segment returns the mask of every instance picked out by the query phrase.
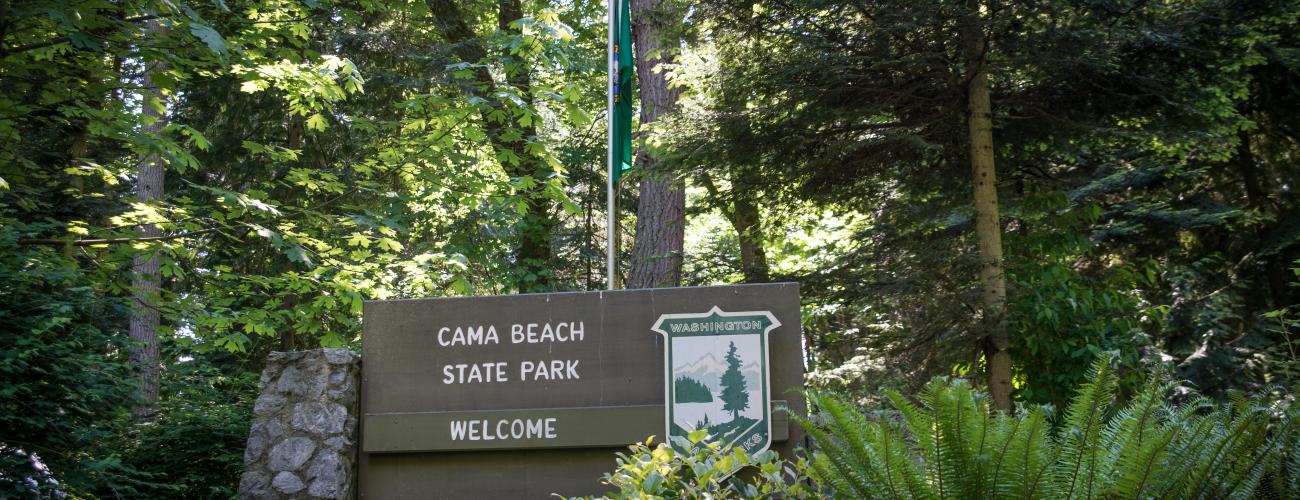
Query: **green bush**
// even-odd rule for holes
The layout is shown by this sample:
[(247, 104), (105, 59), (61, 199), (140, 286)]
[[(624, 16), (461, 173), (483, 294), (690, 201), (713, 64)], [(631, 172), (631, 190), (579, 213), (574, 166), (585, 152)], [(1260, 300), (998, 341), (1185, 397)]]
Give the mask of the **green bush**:
[(119, 300), (105, 297), (78, 267), (76, 261), (51, 248), (17, 245), (17, 239), (39, 233), (45, 226), (24, 223), (0, 212), (0, 315), (0, 498), (59, 496), (79, 497), (101, 487), (129, 492), (141, 477), (122, 465), (113, 452), (95, 452), (95, 445), (116, 434), (119, 423), (128, 418), (133, 395), (132, 375), (126, 360), (125, 305)]
[(725, 452), (721, 444), (711, 440), (705, 430), (691, 432), (687, 438), (676, 437), (679, 447), (686, 449), (686, 453), (679, 453), (666, 444), (651, 447), (653, 437), (630, 447), (628, 453), (618, 453), (616, 471), (603, 477), (603, 483), (612, 486), (617, 491), (608, 495), (613, 498), (696, 499), (771, 498), (802, 498), (810, 496), (801, 472), (805, 467), (788, 465), (771, 449), (751, 456), (739, 447)]
[(1199, 398), (1177, 405), (1166, 402), (1172, 384), (1156, 377), (1142, 387), (1128, 404), (1113, 409), (1117, 379), (1108, 356), (1094, 363), (1089, 381), (1080, 387), (1055, 430), (1044, 410), (1036, 408), (1014, 414), (990, 412), (987, 398), (963, 381), (935, 380), (924, 389), (917, 405), (896, 392), (888, 394), (898, 418), (882, 413), (870, 418), (835, 396), (813, 393), (809, 399), (824, 411), (811, 420), (801, 419), (818, 448), (809, 466), (813, 481), (843, 497), (886, 498), (1245, 498), (1256, 496), (1296, 499), (1299, 468), (1294, 411), (1283, 404), (1239, 397), (1224, 406)]
[(201, 358), (170, 364), (163, 378), (163, 398), (149, 417), (141, 419), (134, 416), (136, 380), (128, 361), (127, 302), (91, 285), (94, 280), (58, 248), (18, 245), (16, 240), (38, 234), (45, 226), (23, 223), (0, 213), (0, 348), (0, 498), (231, 498), (242, 468), (242, 458), (258, 376), (249, 370), (231, 369), (225, 375)]
[(148, 474), (154, 484), (137, 488), (139, 498), (234, 498), (243, 466), (243, 454), (252, 418), (252, 408), (258, 381), (255, 374), (242, 372), (227, 376), (199, 358), (174, 365), (163, 379), (163, 397), (150, 417), (133, 425), (110, 446), (121, 451), (123, 463), (131, 468)]

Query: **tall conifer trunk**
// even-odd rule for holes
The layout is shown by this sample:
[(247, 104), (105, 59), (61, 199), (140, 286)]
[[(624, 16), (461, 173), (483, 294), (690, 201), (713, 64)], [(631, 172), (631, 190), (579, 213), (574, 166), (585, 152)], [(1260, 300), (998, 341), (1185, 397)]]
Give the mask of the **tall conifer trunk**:
[(770, 269), (763, 245), (763, 233), (761, 213), (749, 194), (748, 189), (752, 184), (748, 181), (750, 176), (743, 173), (733, 178), (730, 195), (722, 193), (710, 175), (706, 173), (700, 176), (700, 180), (705, 188), (711, 203), (718, 208), (737, 233), (740, 255), (742, 275), (745, 283), (762, 283), (770, 281)]
[[(157, 301), (161, 286), (160, 264), (157, 255), (137, 255), (133, 261), (132, 291), (135, 304), (130, 319), (129, 334), (133, 344), (133, 362), (140, 378), (139, 403), (133, 411), (138, 415), (148, 414), (159, 397), (160, 361), (158, 330), (160, 323), (160, 314)], [(143, 128), (146, 134), (159, 135), (166, 125), (166, 115), (158, 109), (165, 105), (165, 96), (155, 81), (154, 75), (167, 70), (160, 62), (144, 72), (141, 113), (145, 116)], [(164, 196), (165, 165), (157, 152), (150, 152), (139, 162), (137, 176), (136, 199), (140, 204), (151, 204)], [(144, 224), (139, 229), (140, 237), (161, 237), (161, 229), (155, 224)], [(165, 36), (167, 31), (156, 21), (147, 22), (146, 37)]]
[(706, 187), (714, 205), (719, 207), (736, 232), (739, 245), (742, 275), (745, 283), (760, 283), (770, 281), (770, 268), (763, 245), (764, 235), (761, 213), (755, 200), (761, 198), (756, 194), (760, 183), (759, 175), (755, 168), (758, 162), (752, 149), (739, 145), (752, 144), (755, 140), (747, 108), (748, 102), (742, 93), (726, 93), (720, 99), (725, 113), (735, 115), (721, 126), (723, 136), (727, 142), (736, 146), (728, 148), (725, 155), (733, 171), (730, 177), (730, 194), (724, 197), (718, 191), (712, 180), (708, 179)]
[(975, 227), (979, 251), (983, 338), (981, 343), (984, 350), (987, 367), (987, 384), (996, 410), (1011, 410), (1011, 363), (1006, 318), (1006, 292), (993, 144), (991, 104), (987, 70), (987, 39), (981, 22), (980, 3), (976, 0), (967, 0), (968, 12), (962, 30), (962, 43), (965, 61), (968, 99), (968, 123), (972, 177), (976, 214)]
[(733, 215), (729, 219), (737, 232), (741, 258), (742, 274), (746, 283), (761, 283), (770, 281), (770, 268), (763, 245), (763, 230), (761, 216), (757, 205), (742, 191), (735, 194), (736, 198), (733, 205)]
[[(1259, 166), (1252, 150), (1250, 134), (1245, 130), (1240, 130), (1237, 135), (1239, 140), (1233, 160), (1241, 176), (1247, 200), (1247, 207), (1263, 212), (1270, 209), (1266, 203), (1266, 195), (1260, 181)], [(1263, 270), (1269, 290), (1273, 308), (1284, 308), (1290, 305), (1288, 293), (1287, 272), (1285, 263), (1280, 253), (1264, 258)], [(1269, 230), (1267, 225), (1261, 224), (1256, 227), (1257, 247), (1261, 247), (1266, 240)], [(1249, 116), (1249, 110), (1242, 113)]]
[[(643, 149), (637, 155), (637, 168), (647, 175), (641, 184), (628, 288), (669, 287), (680, 285), (685, 224), (685, 183), (660, 167), (658, 162)], [(676, 51), (677, 36), (673, 33), (680, 16), (670, 10), (665, 0), (632, 0), (630, 5), (636, 67), (641, 98), (640, 123), (644, 127), (676, 109), (680, 90), (669, 87), (663, 65), (669, 62), (670, 54)]]

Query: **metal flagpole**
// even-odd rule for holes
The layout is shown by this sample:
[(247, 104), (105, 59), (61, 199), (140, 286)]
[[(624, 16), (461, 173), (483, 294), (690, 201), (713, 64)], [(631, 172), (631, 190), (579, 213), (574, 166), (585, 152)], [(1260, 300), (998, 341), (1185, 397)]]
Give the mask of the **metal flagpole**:
[(615, 134), (614, 90), (618, 69), (615, 54), (615, 35), (617, 27), (616, 18), (619, 11), (616, 6), (617, 0), (608, 0), (608, 37), (607, 60), (608, 77), (607, 82), (607, 122), (608, 126), (607, 143), (607, 286), (609, 290), (618, 289), (616, 260), (617, 254), (617, 217), (614, 144)]

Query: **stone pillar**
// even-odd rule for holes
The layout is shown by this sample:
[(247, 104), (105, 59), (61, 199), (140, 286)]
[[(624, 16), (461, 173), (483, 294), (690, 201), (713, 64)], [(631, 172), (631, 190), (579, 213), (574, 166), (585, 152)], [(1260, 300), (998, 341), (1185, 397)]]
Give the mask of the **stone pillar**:
[(247, 442), (244, 458), (245, 469), (238, 490), (240, 499), (350, 499), (355, 498), (360, 356), (347, 349), (318, 349), (307, 351), (270, 353), (260, 380), (261, 391), (254, 408), (255, 417)]

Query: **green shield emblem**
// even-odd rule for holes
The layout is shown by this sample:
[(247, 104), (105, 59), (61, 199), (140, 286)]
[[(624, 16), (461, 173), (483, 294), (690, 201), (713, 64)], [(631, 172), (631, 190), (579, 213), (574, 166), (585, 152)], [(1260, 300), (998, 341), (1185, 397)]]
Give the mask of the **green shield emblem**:
[(750, 454), (766, 450), (771, 443), (768, 334), (781, 324), (769, 311), (725, 312), (715, 306), (706, 313), (662, 314), (651, 329), (665, 336), (665, 381), (666, 441), (679, 451), (683, 451), (672, 437), (685, 437), (694, 430), (706, 429), (713, 440), (721, 441), (726, 448), (740, 447)]

